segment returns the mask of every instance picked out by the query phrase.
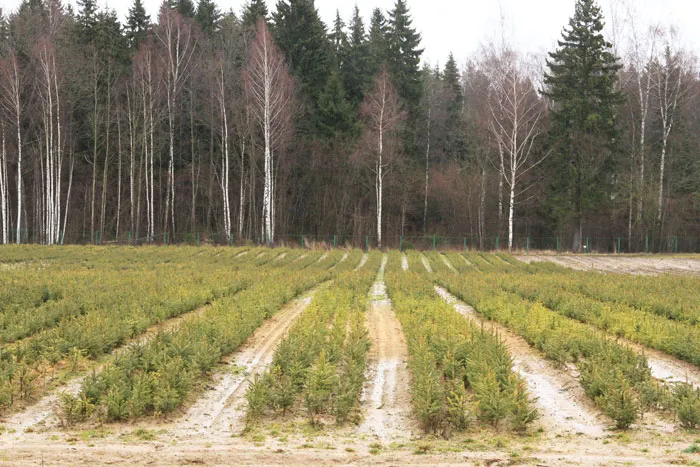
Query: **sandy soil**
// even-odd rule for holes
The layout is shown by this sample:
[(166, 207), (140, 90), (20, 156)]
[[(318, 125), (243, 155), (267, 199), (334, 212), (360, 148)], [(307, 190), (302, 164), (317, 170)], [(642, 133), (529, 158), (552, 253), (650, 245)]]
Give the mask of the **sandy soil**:
[(360, 269), (364, 266), (367, 261), (369, 256), (368, 253), (364, 253), (358, 265), (355, 269), (355, 270), (359, 270)]
[(275, 350), (296, 320), (311, 302), (314, 291), (290, 304), (263, 324), (237, 353), (228, 359), (226, 370), (216, 375), (214, 385), (209, 387), (209, 391), (196, 402), (178, 424), (174, 431), (184, 434), (193, 433), (208, 435), (216, 432), (218, 436), (239, 434), (245, 427), (246, 402), (245, 395), (250, 382), (255, 375), (262, 374), (272, 362)]
[(403, 271), (408, 271), (409, 267), (408, 259), (405, 253), (402, 253), (401, 260), (401, 266)]
[(449, 261), (445, 255), (440, 255), (441, 258), (443, 262), (452, 272), (457, 273), (458, 273), (458, 271)]
[(345, 252), (339, 261), (330, 268), (330, 270), (331, 270), (335, 269), (338, 265), (342, 263), (348, 258), (349, 254), (348, 252)]
[(421, 261), (423, 265), (428, 273), (432, 273), (433, 271), (428, 259), (422, 253), (421, 255)]
[[(7, 430), (14, 430), (21, 435), (28, 431), (38, 428), (44, 429), (59, 426), (60, 420), (56, 414), (61, 395), (65, 393), (77, 396), (87, 375), (88, 371), (82, 371), (82, 375), (70, 379), (64, 384), (49, 392), (35, 403), (1, 422)], [(93, 362), (88, 373), (99, 373), (106, 365), (110, 361), (129, 350), (132, 346), (146, 343), (155, 337), (158, 333), (174, 331), (182, 325), (186, 320), (198, 317), (204, 313), (209, 305), (205, 305), (195, 310), (152, 326), (138, 336), (131, 339), (124, 345), (116, 349), (108, 356), (97, 362)]]
[(370, 309), (367, 315), (367, 326), (372, 345), (368, 358), (368, 366), (365, 385), (362, 396), (362, 406), (365, 418), (359, 429), (360, 433), (366, 433), (384, 442), (410, 439), (413, 423), (411, 419), (410, 388), (410, 375), (407, 367), (408, 350), (400, 324), (392, 309), (383, 279), (384, 270), (388, 257), (384, 255), (378, 276), (370, 293)]
[(458, 300), (444, 289), (436, 285), (436, 291), (444, 300), (453, 305), (457, 312), (479, 325), (498, 334), (509, 349), (513, 357), (514, 369), (524, 377), (529, 389), (536, 402), (541, 415), (541, 422), (547, 432), (564, 433), (583, 433), (587, 435), (600, 436), (610, 422), (597, 410), (586, 396), (578, 381), (569, 372), (555, 368), (522, 338), (504, 327), (492, 321), (483, 320), (473, 308)]
[(667, 273), (674, 274), (700, 276), (700, 259), (695, 259), (679, 257), (635, 256), (613, 255), (608, 256), (586, 255), (531, 255), (527, 256), (516, 256), (519, 260), (527, 263), (547, 261), (566, 267), (579, 270), (596, 270), (608, 272), (625, 273), (643, 275), (655, 275)]

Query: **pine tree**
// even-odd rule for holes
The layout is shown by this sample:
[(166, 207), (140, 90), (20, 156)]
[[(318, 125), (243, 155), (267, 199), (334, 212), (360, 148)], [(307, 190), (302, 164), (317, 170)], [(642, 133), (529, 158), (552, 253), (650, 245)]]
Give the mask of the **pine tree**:
[(345, 53), (345, 61), (344, 66), (341, 72), (348, 99), (355, 108), (363, 99), (365, 90), (371, 81), (372, 76), (368, 68), (369, 63), (368, 48), (364, 23), (360, 15), (359, 9), (356, 5), (350, 25), (350, 35)]
[(216, 4), (213, 0), (199, 0), (195, 16), (195, 19), (202, 32), (210, 36), (214, 34), (219, 29), (219, 22), (222, 16), (220, 11)]
[(264, 0), (250, 0), (250, 2), (246, 3), (243, 8), (242, 18), (243, 22), (246, 27), (255, 26), (258, 18), (262, 17), (266, 22), (268, 19), (268, 10)]
[(375, 8), (373, 12), (370, 25), (368, 44), (368, 75), (373, 78), (378, 72), (382, 65), (387, 64), (388, 56), (388, 41), (387, 36), (388, 32), (388, 28), (385, 16), (379, 8)]
[(616, 90), (617, 74), (620, 66), (612, 51), (612, 46), (603, 36), (604, 23), (600, 8), (594, 0), (577, 0), (575, 13), (564, 30), (557, 50), (549, 55), (547, 62), (548, 72), (544, 74), (545, 93), (553, 102), (552, 122), (550, 133), (554, 147), (554, 154), (549, 158), (554, 175), (550, 196), (550, 212), (561, 228), (567, 222), (575, 222), (574, 249), (580, 249), (582, 239), (584, 218), (591, 212), (602, 209), (610, 198), (614, 177), (614, 144), (618, 133), (616, 121), (617, 106), (622, 102), (622, 95)]
[(412, 25), (412, 21), (405, 0), (396, 0), (394, 9), (389, 13), (388, 44), (388, 65), (396, 83), (399, 96), (406, 102), (409, 112), (415, 111), (419, 104), (422, 90), (421, 81), (420, 61), (423, 50), (419, 48), (421, 36)]
[(139, 45), (146, 37), (148, 27), (150, 20), (143, 5), (142, 0), (134, 0), (133, 6), (129, 9), (128, 14), (126, 28), (126, 36), (132, 49), (137, 49)]

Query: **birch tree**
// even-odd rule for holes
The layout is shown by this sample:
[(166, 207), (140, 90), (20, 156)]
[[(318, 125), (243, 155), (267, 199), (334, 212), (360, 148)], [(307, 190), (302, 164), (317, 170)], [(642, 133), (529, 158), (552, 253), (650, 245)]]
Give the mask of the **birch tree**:
[(385, 178), (397, 160), (398, 127), (404, 116), (400, 108), (397, 92), (386, 68), (382, 66), (374, 81), (373, 89), (366, 94), (361, 107), (361, 113), (365, 122), (364, 137), (369, 157), (373, 161), (371, 168), (374, 175), (376, 203), (376, 229), (378, 248), (382, 248), (383, 234), (382, 230), (383, 214), (383, 194)]
[(1, 125), (1, 134), (0, 167), (0, 222), (2, 229), (2, 235), (1, 239), (3, 244), (9, 244), (9, 223), (8, 200), (8, 177), (6, 143), (5, 121), (3, 119), (0, 125)]
[(174, 161), (176, 100), (180, 93), (190, 71), (190, 64), (196, 48), (196, 40), (191, 23), (187, 20), (175, 9), (164, 3), (160, 10), (159, 26), (156, 30), (156, 35), (163, 49), (163, 63), (165, 71), (163, 75), (167, 101), (169, 154), (168, 158), (166, 203), (164, 225), (164, 230), (168, 230), (168, 220), (173, 234), (175, 233), (175, 174)]
[(250, 109), (257, 120), (263, 134), (264, 152), (264, 182), (262, 215), (263, 239), (268, 245), (275, 242), (275, 151), (281, 151), (291, 132), (294, 101), (294, 86), (282, 53), (274, 43), (265, 21), (260, 18), (257, 23), (257, 35), (250, 48), (248, 63), (244, 73), (245, 88), (250, 102)]
[(674, 42), (675, 34), (671, 31), (663, 54), (659, 61), (655, 61), (651, 66), (651, 73), (653, 77), (654, 88), (658, 102), (658, 109), (661, 127), (661, 143), (658, 178), (658, 191), (656, 220), (660, 225), (663, 215), (664, 185), (670, 136), (678, 117), (678, 106), (687, 95), (694, 71), (693, 71), (689, 56), (681, 51), (673, 51), (670, 45)]
[(8, 114), (12, 116), (16, 132), (16, 140), (17, 162), (16, 171), (17, 175), (16, 184), (17, 189), (16, 193), (17, 207), (16, 234), (16, 243), (21, 244), (21, 232), (23, 205), (23, 185), (22, 181), (23, 164), (22, 151), (23, 147), (21, 122), (22, 116), (21, 81), (20, 71), (17, 57), (14, 51), (10, 50), (5, 59), (0, 62), (0, 82), (2, 94), (0, 98)]
[(509, 48), (502, 48), (497, 51), (493, 50), (488, 60), (490, 83), (488, 106), (490, 113), (489, 127), (498, 146), (500, 178), (505, 181), (508, 191), (508, 248), (512, 251), (515, 210), (519, 195), (529, 187), (521, 188), (520, 181), (526, 173), (543, 161), (544, 157), (536, 159), (534, 153), (535, 142), (542, 132), (543, 106), (531, 79), (527, 64), (517, 53)]

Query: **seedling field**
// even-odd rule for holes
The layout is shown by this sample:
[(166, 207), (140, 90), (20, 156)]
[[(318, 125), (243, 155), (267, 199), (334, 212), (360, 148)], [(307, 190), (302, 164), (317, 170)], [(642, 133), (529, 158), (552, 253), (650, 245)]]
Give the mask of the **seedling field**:
[(530, 465), (691, 464), (700, 462), (697, 430), (700, 425), (700, 262), (697, 257), (519, 257), (503, 254), (298, 249), (161, 247), (56, 247), (9, 246), (0, 248), (0, 465), (76, 465), (283, 464), (334, 463)]

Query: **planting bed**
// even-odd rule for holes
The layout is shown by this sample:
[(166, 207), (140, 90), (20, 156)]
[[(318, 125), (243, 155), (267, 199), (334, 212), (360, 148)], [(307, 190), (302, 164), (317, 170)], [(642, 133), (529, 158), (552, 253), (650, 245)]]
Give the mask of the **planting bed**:
[(188, 247), (58, 247), (0, 246), (0, 465), (370, 464), (583, 465), (698, 465), (697, 430), (700, 424), (700, 261), (697, 257), (523, 256), (471, 252), (322, 250)]

